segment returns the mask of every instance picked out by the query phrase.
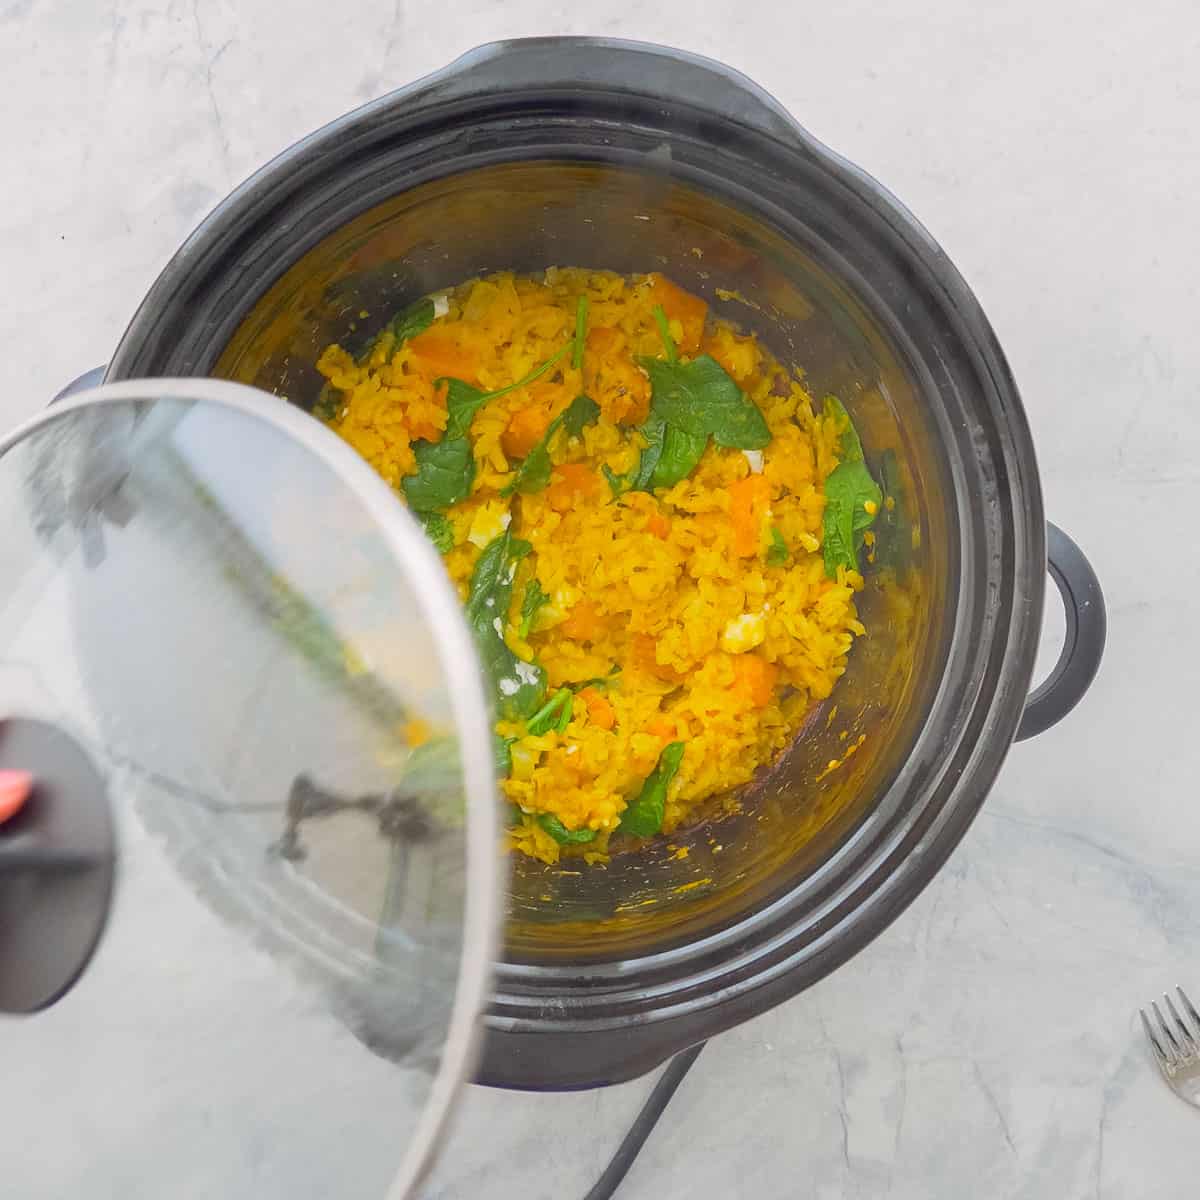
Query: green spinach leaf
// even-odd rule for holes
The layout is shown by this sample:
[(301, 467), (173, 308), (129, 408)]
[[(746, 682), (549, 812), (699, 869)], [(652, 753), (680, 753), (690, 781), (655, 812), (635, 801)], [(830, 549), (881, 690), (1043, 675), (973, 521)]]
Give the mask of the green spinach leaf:
[(843, 425), (840, 441), (839, 458), (841, 462), (864, 462), (864, 454), (860, 438), (847, 410), (836, 397), (830, 396), (825, 398), (823, 406), (825, 416), (840, 419)]
[(415, 513), (423, 526), (427, 536), (441, 554), (446, 554), (454, 547), (454, 530), (452, 522), (443, 513), (435, 511), (420, 511)]
[(790, 553), (785, 540), (777, 527), (772, 526), (770, 532), (771, 544), (767, 552), (766, 560), (769, 566), (783, 566), (789, 561)]
[(426, 297), (418, 300), (404, 309), (391, 321), (389, 326), (394, 336), (393, 352), (405, 341), (425, 331), (432, 323), (435, 317), (435, 306), (432, 298)]
[(688, 476), (698, 464), (708, 444), (707, 434), (698, 436), (668, 424), (664, 436), (661, 453), (655, 462), (647, 490), (672, 486)]
[(324, 422), (332, 421), (336, 417), (342, 401), (342, 393), (331, 384), (326, 380), (311, 410), (313, 416)]
[(668, 786), (678, 770), (686, 747), (683, 742), (673, 742), (665, 747), (653, 772), (647, 778), (638, 794), (625, 809), (618, 827), (619, 831), (638, 837), (649, 837), (659, 832), (663, 819)]
[(697, 439), (712, 436), (720, 446), (742, 449), (759, 449), (769, 444), (771, 436), (762, 414), (714, 358), (703, 354), (689, 362), (672, 362), (643, 356), (638, 360), (650, 377), (652, 388), (651, 411), (672, 427), (681, 430)]
[(596, 835), (595, 831), (587, 828), (582, 828), (574, 831), (570, 830), (553, 814), (543, 813), (538, 817), (539, 825), (557, 842), (564, 845), (585, 844), (593, 841)]
[(663, 343), (668, 363), (675, 364), (678, 359), (678, 353), (676, 345), (670, 331), (668, 319), (662, 306), (658, 304), (653, 311), (653, 315), (658, 327), (661, 339)]
[(639, 427), (639, 431), (648, 443), (642, 451), (638, 465), (629, 479), (629, 490), (651, 491), (653, 478), (659, 462), (662, 457), (667, 430), (666, 422), (658, 415), (651, 411), (645, 422)]
[(540, 736), (557, 727), (564, 709), (570, 717), (572, 694), (568, 688), (560, 688), (547, 702), (530, 717), (526, 725), (527, 733), (531, 735)]
[(689, 475), (698, 463), (708, 444), (708, 435), (698, 437), (672, 426), (652, 411), (639, 430), (647, 442), (636, 469), (627, 476), (616, 477), (609, 472), (611, 487), (614, 479), (626, 485), (621, 490), (651, 491), (656, 488), (672, 486)]
[(529, 635), (538, 611), (551, 599), (543, 590), (537, 577), (530, 580), (526, 587), (522, 602), (519, 632), (521, 638), (526, 639)]
[(389, 359), (404, 342), (422, 332), (430, 326), (435, 318), (435, 308), (433, 298), (423, 297), (400, 311), (386, 324), (381, 332), (373, 336), (362, 351), (355, 358), (356, 364), (360, 366), (367, 364), (383, 333), (390, 331), (393, 336), (393, 342), (389, 352)]
[(551, 427), (541, 441), (535, 445), (521, 462), (511, 480), (501, 491), (501, 495), (505, 497), (511, 496), (515, 490), (524, 494), (533, 494), (544, 490), (550, 482), (553, 466), (549, 451), (549, 438), (557, 427), (553, 421)]
[(413, 448), (418, 470), (401, 481), (409, 507), (418, 512), (429, 512), (446, 508), (468, 496), (475, 476), (475, 465), (467, 433), (475, 413), (488, 398), (488, 394), (460, 380), (447, 378), (447, 424), (441, 442), (418, 441)]
[(505, 618), (511, 596), (512, 582), (516, 562), (532, 551), (529, 541), (512, 537), (511, 532), (507, 530), (486, 546), (480, 556), (473, 571), (465, 613), (468, 621), (472, 626), (486, 624), (490, 627), (496, 617)]
[(502, 737), (498, 734), (493, 733), (493, 761), (495, 772), (500, 776), (506, 776), (511, 772), (512, 766), (511, 746), (519, 739), (515, 737)]
[(841, 461), (825, 482), (826, 504), (823, 521), (823, 555), (827, 577), (835, 578), (839, 566), (857, 570), (865, 531), (873, 524), (883, 503), (883, 493), (866, 467), (861, 440), (848, 413), (839, 400), (831, 396), (824, 400), (824, 416), (840, 420), (842, 427), (839, 452)]
[(840, 463), (825, 481), (826, 503), (823, 520), (823, 553), (826, 573), (829, 578), (836, 578), (837, 568), (857, 569), (863, 534), (875, 520), (882, 502), (882, 493), (862, 461), (846, 461)]
[(463, 499), (469, 494), (476, 470), (469, 441), (464, 437), (447, 437), (436, 443), (420, 441), (412, 447), (418, 468), (416, 474), (404, 477), (402, 485), (409, 507), (419, 514), (444, 509)]
[(710, 436), (721, 446), (745, 449), (761, 448), (770, 442), (770, 432), (759, 410), (715, 360), (705, 354), (687, 363), (677, 360), (664, 313), (656, 311), (669, 360), (643, 357), (638, 360), (651, 379), (652, 391), (651, 413), (639, 430), (647, 442), (636, 470), (624, 478), (605, 472), (616, 495), (623, 479), (631, 490), (647, 490), (672, 486), (692, 473), (707, 447)]
[(586, 395), (582, 394), (575, 398), (560, 415), (562, 423), (569, 436), (577, 437), (581, 436), (584, 427), (593, 423), (600, 417), (600, 408), (598, 404)]
[(602, 470), (615, 498), (627, 491), (651, 491), (656, 487), (669, 486), (685, 477), (697, 463), (707, 445), (707, 437), (697, 441), (672, 429), (652, 410), (638, 431), (647, 442), (641, 453), (637, 466), (625, 474), (619, 476), (605, 464)]
[(476, 471), (468, 435), (471, 423), (476, 413), (483, 404), (536, 380), (548, 371), (568, 353), (573, 343), (569, 342), (558, 353), (522, 379), (501, 389), (485, 392), (459, 379), (449, 378), (439, 381), (447, 384), (447, 424), (441, 441), (434, 443), (419, 440), (413, 447), (418, 469), (416, 474), (404, 478), (402, 486), (409, 504), (416, 511), (431, 511), (448, 507), (469, 495)]
[(513, 478), (501, 492), (501, 496), (510, 496), (515, 490), (525, 494), (532, 494), (542, 491), (549, 484), (552, 474), (552, 461), (549, 453), (551, 440), (560, 427), (565, 428), (570, 435), (579, 436), (585, 425), (592, 423), (600, 416), (599, 406), (587, 396), (581, 395), (576, 397), (566, 409), (552, 420), (541, 440), (530, 451), (518, 468)]
[(447, 424), (443, 436), (448, 439), (465, 438), (468, 434), (473, 417), (480, 407), (490, 398), (489, 394), (461, 380), (450, 378), (437, 381), (447, 385)]
[(631, 489), (631, 474), (618, 475), (606, 463), (602, 465), (602, 472), (611, 489), (612, 498), (616, 498)]
[(531, 549), (529, 543), (513, 537), (507, 531), (486, 546), (473, 572), (465, 613), (485, 668), (497, 693), (497, 706), (501, 715), (509, 719), (525, 718), (535, 711), (541, 702), (545, 689), (545, 672), (539, 665), (519, 659), (504, 641), (503, 632), (511, 598), (513, 574), (516, 562)]

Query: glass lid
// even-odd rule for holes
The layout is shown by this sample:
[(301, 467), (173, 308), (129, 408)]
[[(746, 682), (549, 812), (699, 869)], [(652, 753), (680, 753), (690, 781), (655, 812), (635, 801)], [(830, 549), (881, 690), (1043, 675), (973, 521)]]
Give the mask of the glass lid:
[(489, 993), (501, 894), (491, 739), (479, 668), (453, 587), (418, 525), (367, 465), (319, 423), (275, 397), (238, 385), (208, 380), (153, 380), (103, 386), (57, 405), (0, 442), (0, 770), (31, 773), (30, 796), (0, 828), (0, 1051), (6, 1068), (6, 1192), (24, 1197), (405, 1196), (427, 1164), (459, 1084), (471, 1071), (476, 1021)]

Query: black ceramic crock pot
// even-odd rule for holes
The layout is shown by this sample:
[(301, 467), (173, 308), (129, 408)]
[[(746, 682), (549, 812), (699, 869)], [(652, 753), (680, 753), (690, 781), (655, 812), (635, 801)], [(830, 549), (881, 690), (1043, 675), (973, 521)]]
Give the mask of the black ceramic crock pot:
[[(252, 177), (206, 219), (154, 284), (107, 369), (107, 378), (200, 374), (238, 378), (310, 407), (321, 384), (313, 363), (327, 341), (360, 344), (411, 298), (492, 269), (582, 265), (633, 273), (660, 269), (805, 369), (814, 395), (838, 394), (857, 420), (870, 463), (894, 497), (860, 607), (869, 635), (857, 642), (846, 677), (789, 750), (731, 805), (646, 853), (616, 857), (607, 868), (565, 870), (523, 860), (514, 865), (507, 946), (489, 1013), (480, 1081), (515, 1088), (580, 1088), (625, 1080), (793, 995), (846, 960), (895, 918), (942, 865), (980, 807), (1014, 739), (1040, 732), (1074, 706), (1095, 675), (1104, 641), (1104, 606), (1092, 571), (1064, 534), (1047, 527), (1030, 433), (1009, 369), (975, 297), (927, 231), (877, 183), (815, 141), (763, 90), (721, 65), (660, 47), (566, 37), (504, 43), (477, 49), (440, 72), (349, 114), (291, 148)], [(1051, 680), (1029, 698), (1048, 565), (1067, 603), (1068, 641)]]

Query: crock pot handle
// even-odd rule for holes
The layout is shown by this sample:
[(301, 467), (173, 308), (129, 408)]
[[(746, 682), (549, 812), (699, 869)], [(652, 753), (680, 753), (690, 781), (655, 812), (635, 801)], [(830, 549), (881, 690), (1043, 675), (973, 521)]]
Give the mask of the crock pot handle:
[(1106, 610), (1100, 585), (1092, 566), (1075, 542), (1057, 526), (1047, 522), (1047, 564), (1049, 573), (1061, 595), (1066, 615), (1066, 633), (1058, 661), (1047, 679), (1028, 697), (1015, 740), (1021, 740), (1037, 735), (1055, 724), (1070, 712), (1084, 695), (1098, 671), (1106, 640)]
[(780, 103), (746, 76), (716, 61), (668, 47), (619, 39), (565, 36), (518, 39), (490, 43), (471, 50), (425, 81), (429, 98), (452, 100), (497, 90), (555, 89), (584, 90), (591, 85), (651, 97), (668, 106), (691, 105), (708, 109), (777, 138), (804, 145), (808, 136)]

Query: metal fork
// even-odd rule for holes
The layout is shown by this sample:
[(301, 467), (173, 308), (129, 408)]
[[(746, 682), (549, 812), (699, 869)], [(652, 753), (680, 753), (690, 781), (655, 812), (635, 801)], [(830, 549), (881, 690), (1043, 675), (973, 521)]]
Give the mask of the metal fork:
[(1140, 1010), (1141, 1021), (1158, 1063), (1161, 1073), (1168, 1084), (1183, 1100), (1200, 1109), (1200, 1015), (1180, 986), (1176, 990), (1185, 1014), (1182, 1018), (1169, 995), (1164, 994), (1163, 999), (1174, 1024), (1165, 1018), (1156, 1001), (1150, 1004), (1158, 1026), (1152, 1025), (1145, 1009)]

